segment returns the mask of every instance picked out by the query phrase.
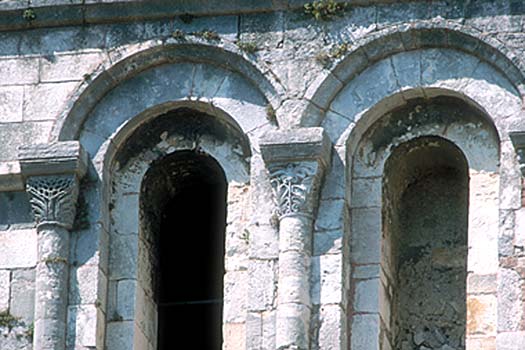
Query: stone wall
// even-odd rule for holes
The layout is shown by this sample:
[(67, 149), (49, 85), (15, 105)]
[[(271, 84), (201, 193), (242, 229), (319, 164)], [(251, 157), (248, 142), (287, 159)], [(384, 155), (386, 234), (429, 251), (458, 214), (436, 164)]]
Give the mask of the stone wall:
[[(455, 145), (465, 156), (469, 169), (469, 197), (465, 349), (510, 350), (525, 348), (525, 211), (519, 150), (525, 148), (511, 133), (525, 131), (523, 96), (525, 89), (525, 7), (521, 1), (505, 0), (352, 1), (320, 20), (303, 10), (304, 1), (33, 1), (0, 1), (0, 242), (0, 349), (30, 349), (44, 328), (35, 323), (35, 301), (43, 269), (51, 263), (67, 263), (66, 312), (65, 349), (154, 349), (154, 304), (144, 287), (151, 274), (143, 260), (149, 250), (141, 239), (140, 186), (150, 163), (176, 151), (199, 150), (215, 158), (224, 170), (228, 183), (223, 333), (225, 349), (388, 349), (392, 336), (385, 331), (393, 310), (388, 300), (396, 294), (391, 257), (399, 252), (384, 237), (384, 165), (394, 148), (419, 137), (439, 137)], [(53, 262), (36, 251), (43, 225), (62, 224), (60, 220), (34, 219), (25, 186), (34, 176), (68, 174), (78, 180), (78, 191), (75, 223), (68, 225), (69, 255)], [(76, 141), (86, 153), (87, 170), (70, 169), (83, 153), (72, 155), (63, 143)], [(181, 119), (176, 112), (186, 110), (211, 119), (210, 125), (198, 118)], [(43, 151), (19, 152), (20, 146), (49, 145)], [(441, 117), (426, 110), (426, 105), (441, 106)], [(298, 206), (286, 204), (287, 187)]]

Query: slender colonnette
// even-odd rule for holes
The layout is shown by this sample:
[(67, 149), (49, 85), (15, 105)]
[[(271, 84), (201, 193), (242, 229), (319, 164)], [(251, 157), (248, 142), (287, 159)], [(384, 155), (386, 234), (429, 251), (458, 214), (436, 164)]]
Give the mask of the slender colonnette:
[(35, 289), (35, 318), (33, 344), (33, 350), (65, 350), (68, 289), (69, 261), (69, 235), (75, 218), (79, 181), (86, 171), (86, 155), (77, 141), (69, 141), (50, 144), (44, 144), (27, 146), (20, 149), (19, 158), (22, 173), (25, 179), (26, 185), (37, 226), (37, 259)]
[(330, 143), (322, 128), (306, 128), (271, 132), (262, 137), (261, 152), (269, 172), (272, 185), (275, 193), (279, 218), (279, 266), (276, 329), (276, 348), (280, 350), (299, 349), (309, 349), (309, 328), (311, 313), (310, 286), (310, 265), (312, 250), (312, 240), (313, 222), (318, 205), (319, 190), (325, 169), (330, 159)]

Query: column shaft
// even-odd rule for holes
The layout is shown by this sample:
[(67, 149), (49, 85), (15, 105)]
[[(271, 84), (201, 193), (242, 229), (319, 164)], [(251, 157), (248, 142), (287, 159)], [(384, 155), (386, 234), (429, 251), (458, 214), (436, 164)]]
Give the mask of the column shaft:
[(276, 326), (276, 345), (278, 350), (299, 349), (309, 349), (309, 327), (311, 312), (310, 287), (309, 279), (310, 273), (312, 230), (312, 219), (305, 215), (295, 214), (282, 217), (280, 223), (278, 296)]
[(36, 270), (36, 279), (34, 345), (34, 350), (61, 350), (65, 349), (68, 285), (69, 235), (68, 229), (56, 224), (44, 224), (39, 225), (37, 229), (38, 259)]

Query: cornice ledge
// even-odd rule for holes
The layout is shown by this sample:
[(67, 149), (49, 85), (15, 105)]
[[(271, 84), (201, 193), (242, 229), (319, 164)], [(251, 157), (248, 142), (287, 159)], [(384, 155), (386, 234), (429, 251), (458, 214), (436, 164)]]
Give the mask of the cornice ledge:
[(317, 161), (324, 169), (328, 166), (330, 159), (331, 147), (331, 143), (323, 128), (319, 127), (311, 127), (309, 128), (304, 128), (285, 130), (273, 130), (261, 136), (260, 144), (261, 154), (266, 164), (279, 163), (285, 163), (307, 161)]
[(25, 178), (33, 176), (58, 175), (75, 174), (79, 178), (83, 177), (86, 172), (87, 166), (87, 155), (81, 145), (78, 141), (63, 141), (47, 144), (37, 144), (21, 146), (19, 150), (18, 158), (20, 166), (21, 175)]

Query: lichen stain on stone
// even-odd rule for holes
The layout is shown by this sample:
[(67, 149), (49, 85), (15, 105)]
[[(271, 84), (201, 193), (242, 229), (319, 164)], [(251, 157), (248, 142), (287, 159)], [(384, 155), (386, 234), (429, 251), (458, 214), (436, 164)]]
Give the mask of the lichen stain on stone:
[(482, 322), (480, 322), (483, 318), (487, 310), (487, 306), (477, 299), (472, 297), (467, 299), (467, 333), (472, 334), (481, 333)]

